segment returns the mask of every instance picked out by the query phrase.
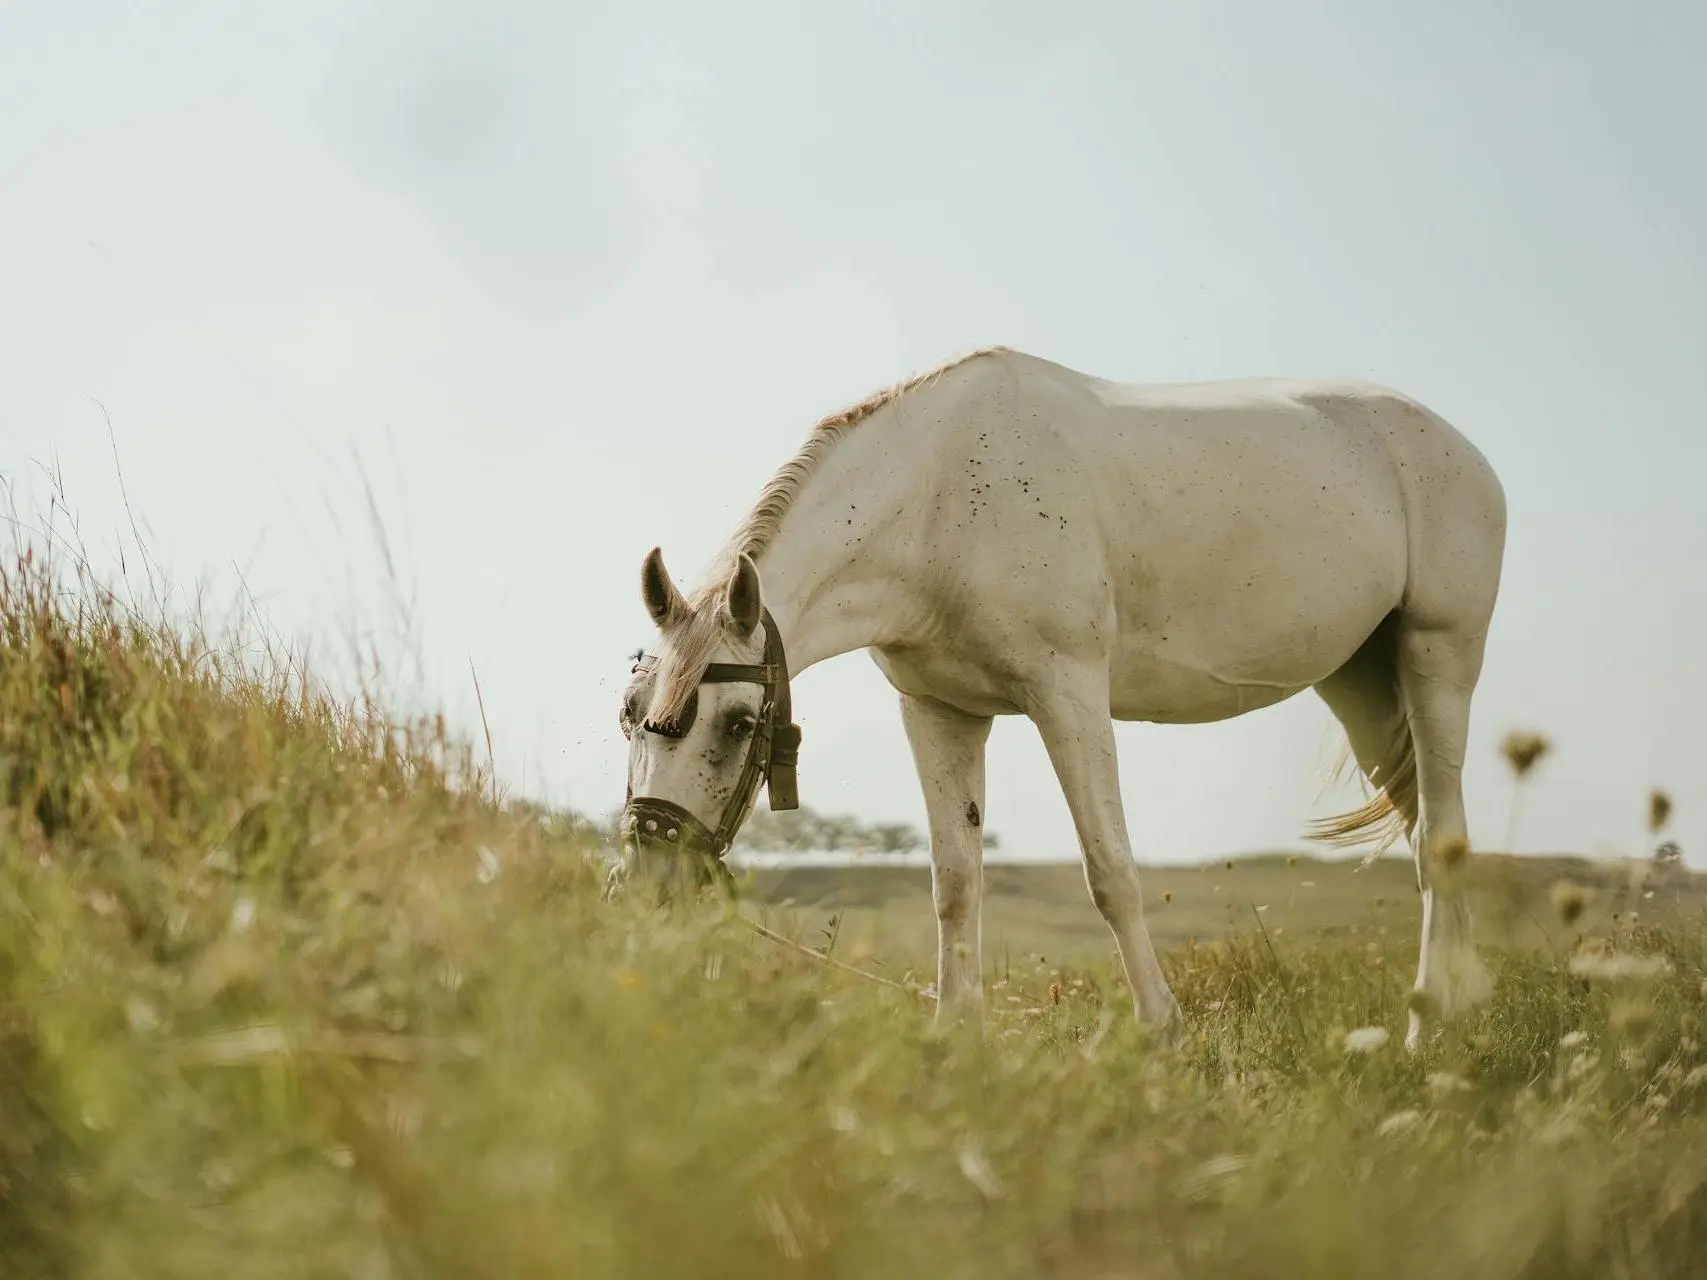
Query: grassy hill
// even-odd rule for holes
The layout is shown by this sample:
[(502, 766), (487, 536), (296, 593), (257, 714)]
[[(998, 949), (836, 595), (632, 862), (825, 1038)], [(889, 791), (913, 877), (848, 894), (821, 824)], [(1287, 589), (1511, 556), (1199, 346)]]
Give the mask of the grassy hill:
[[(984, 1040), (935, 1034), (924, 999), (803, 957), (746, 926), (759, 913), (803, 937), (841, 918), (837, 954), (889, 972), (928, 964), (933, 933), (924, 872), (801, 870), (758, 878), (739, 913), (711, 901), (655, 912), (632, 893), (603, 901), (601, 866), (582, 829), (494, 799), (470, 751), (433, 720), (397, 722), (374, 699), (330, 700), (288, 654), (139, 615), (26, 549), (0, 575), (0, 1277), (111, 1280), (790, 1276), (1175, 1280), (1183, 1277), (1654, 1278), (1696, 1274), (1707, 1247), (1707, 1050), (1701, 1041), (1707, 950), (1695, 881), (1634, 888), (1594, 867), (1561, 868), (1602, 885), (1599, 903), (1566, 927), (1548, 897), (1557, 864), (1483, 862), (1483, 914), (1515, 943), (1489, 952), (1498, 983), (1488, 1004), (1412, 1058), (1399, 1051), (1416, 926), (1408, 869), (1270, 860), (1148, 875), (1151, 917), (1186, 1021), (1180, 1041), (1161, 1045), (1136, 1025), (1076, 869), (990, 869), (991, 1020)], [(1274, 945), (1243, 926), (1255, 904)]]
[[(1191, 941), (1258, 933), (1259, 924), (1272, 938), (1365, 940), (1416, 937), (1421, 917), (1414, 868), (1408, 856), (1387, 855), (1364, 867), (1359, 859), (1325, 859), (1297, 854), (1270, 854), (1192, 867), (1163, 866), (1142, 868), (1147, 922), (1158, 947), (1166, 950)], [(1641, 862), (1598, 862), (1571, 856), (1483, 855), (1472, 860), (1468, 878), (1479, 941), (1507, 950), (1556, 952), (1581, 934), (1635, 922), (1667, 927), (1698, 927), (1707, 916), (1707, 876)], [(785, 924), (810, 943), (834, 934), (839, 944), (927, 974), (934, 972), (935, 928), (928, 867), (798, 867), (749, 871), (742, 881), (754, 916)], [(1044, 956), (1077, 963), (1098, 963), (1113, 954), (1108, 930), (1091, 904), (1079, 864), (991, 866), (985, 869), (984, 939), (986, 966), (1001, 965), (1003, 956)], [(1580, 887), (1587, 899), (1571, 928), (1562, 925), (1553, 898), (1556, 884)]]

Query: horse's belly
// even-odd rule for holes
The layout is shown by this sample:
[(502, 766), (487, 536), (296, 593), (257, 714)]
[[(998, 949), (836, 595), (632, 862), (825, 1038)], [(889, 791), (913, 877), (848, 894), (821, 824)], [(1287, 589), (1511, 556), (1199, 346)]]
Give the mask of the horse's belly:
[(1296, 585), (1291, 592), (1253, 590), (1241, 600), (1213, 605), (1200, 601), (1197, 608), (1165, 608), (1127, 620), (1110, 656), (1110, 713), (1117, 719), (1175, 723), (1204, 723), (1233, 717), (1276, 704), (1323, 680), (1348, 662), (1397, 602), (1401, 578), (1387, 584), (1372, 576), (1358, 592), (1342, 582), (1312, 591)]
[(1137, 655), (1118, 655), (1110, 671), (1110, 713), (1117, 720), (1181, 724), (1206, 723), (1228, 719), (1277, 704), (1309, 687), (1313, 681), (1278, 680), (1226, 674), (1184, 665), (1150, 654)]

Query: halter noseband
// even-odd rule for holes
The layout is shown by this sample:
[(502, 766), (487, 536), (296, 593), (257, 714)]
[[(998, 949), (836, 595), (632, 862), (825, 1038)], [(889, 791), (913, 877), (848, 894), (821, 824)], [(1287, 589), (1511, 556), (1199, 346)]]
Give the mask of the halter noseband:
[[(681, 806), (661, 798), (635, 795), (629, 788), (619, 832), (624, 847), (637, 844), (642, 838), (698, 854), (726, 879), (730, 874), (722, 859), (751, 810), (761, 783), (767, 785), (770, 810), (778, 811), (798, 809), (797, 761), (802, 732), (792, 721), (790, 685), (783, 643), (768, 608), (762, 614), (765, 642), (762, 662), (755, 664), (712, 663), (700, 677), (700, 683), (755, 683), (764, 689), (758, 721), (748, 745), (741, 774), (715, 829), (710, 828)], [(698, 714), (697, 687), (675, 720), (665, 723), (642, 720), (639, 729), (678, 739), (685, 736)], [(657, 657), (643, 654), (631, 670), (636, 674), (655, 671)], [(624, 714), (623, 730), (626, 737), (635, 729)]]

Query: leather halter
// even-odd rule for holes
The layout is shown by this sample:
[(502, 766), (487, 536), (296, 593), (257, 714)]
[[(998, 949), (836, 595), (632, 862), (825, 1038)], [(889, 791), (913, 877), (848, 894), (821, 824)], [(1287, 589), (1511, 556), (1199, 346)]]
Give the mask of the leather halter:
[[(763, 610), (761, 622), (765, 633), (763, 660), (757, 664), (712, 663), (700, 677), (700, 683), (754, 683), (764, 688), (758, 720), (748, 744), (742, 772), (714, 830), (680, 805), (658, 797), (636, 796), (629, 787), (618, 833), (625, 847), (643, 839), (694, 854), (713, 865), (704, 869), (730, 876), (722, 859), (751, 810), (761, 783), (767, 785), (770, 810), (778, 811), (798, 809), (797, 761), (802, 731), (793, 723), (790, 685), (783, 640), (768, 609)], [(645, 719), (638, 727), (645, 731), (679, 739), (685, 736), (697, 717), (698, 691), (696, 687), (677, 719), (664, 724)], [(656, 670), (657, 656), (643, 654), (631, 669), (635, 675)], [(623, 736), (630, 736), (635, 727), (624, 711)]]

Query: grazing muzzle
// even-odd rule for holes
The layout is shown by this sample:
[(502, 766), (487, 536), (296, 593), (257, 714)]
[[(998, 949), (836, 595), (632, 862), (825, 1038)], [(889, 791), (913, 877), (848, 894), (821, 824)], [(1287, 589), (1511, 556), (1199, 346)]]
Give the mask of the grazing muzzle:
[[(703, 880), (719, 879), (729, 888), (733, 877), (722, 860), (752, 808), (760, 785), (767, 786), (771, 811), (798, 809), (797, 763), (801, 731), (792, 721), (790, 684), (782, 640), (768, 608), (761, 615), (766, 638), (762, 662), (757, 664), (714, 663), (707, 667), (699, 683), (755, 683), (764, 689), (757, 724), (749, 740), (741, 774), (714, 828), (672, 801), (628, 791), (618, 833), (626, 857), (656, 853), (685, 854), (695, 863)], [(696, 720), (699, 700), (696, 688), (679, 715), (669, 723), (641, 722), (639, 730), (677, 739), (685, 737)], [(635, 674), (653, 671), (657, 658), (644, 654), (632, 669)], [(623, 731), (627, 738), (637, 727), (624, 718)]]

